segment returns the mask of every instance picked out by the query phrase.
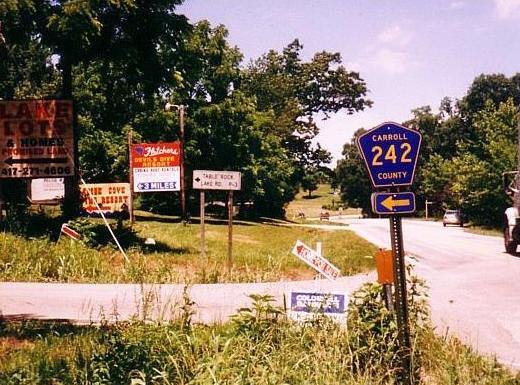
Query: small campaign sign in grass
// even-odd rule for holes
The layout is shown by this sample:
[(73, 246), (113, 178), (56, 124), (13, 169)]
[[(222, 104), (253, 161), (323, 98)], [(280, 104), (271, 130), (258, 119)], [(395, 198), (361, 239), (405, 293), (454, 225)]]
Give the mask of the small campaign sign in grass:
[(321, 315), (326, 316), (341, 323), (345, 322), (346, 318), (346, 313), (348, 301), (348, 296), (344, 293), (332, 293), (312, 291), (294, 291), (290, 293), (290, 306), (289, 317), (294, 320), (300, 322), (310, 321)]

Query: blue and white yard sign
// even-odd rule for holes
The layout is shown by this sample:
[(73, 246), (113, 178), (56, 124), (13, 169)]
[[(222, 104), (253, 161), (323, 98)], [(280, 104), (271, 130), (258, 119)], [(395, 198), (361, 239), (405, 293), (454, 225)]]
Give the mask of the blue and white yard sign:
[(313, 320), (318, 316), (323, 315), (342, 323), (346, 322), (346, 312), (348, 304), (348, 297), (346, 293), (331, 293), (312, 291), (292, 291), (290, 294), (290, 304), (289, 317), (294, 320), (300, 322)]

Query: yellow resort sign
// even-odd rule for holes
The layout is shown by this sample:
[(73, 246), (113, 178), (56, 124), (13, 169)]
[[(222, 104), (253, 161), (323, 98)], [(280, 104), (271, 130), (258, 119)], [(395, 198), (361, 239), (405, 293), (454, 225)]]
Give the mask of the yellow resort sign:
[(110, 216), (110, 215), (122, 212), (128, 212), (130, 197), (130, 183), (100, 183), (98, 184), (86, 184), (81, 186), (81, 193), (83, 210), (89, 215), (100, 215), (99, 209), (106, 215)]

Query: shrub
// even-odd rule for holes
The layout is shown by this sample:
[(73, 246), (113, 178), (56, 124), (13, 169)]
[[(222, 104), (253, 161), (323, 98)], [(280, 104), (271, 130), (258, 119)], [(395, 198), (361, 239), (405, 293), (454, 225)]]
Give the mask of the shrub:
[[(352, 355), (352, 369), (356, 372), (373, 374), (382, 371), (390, 376), (400, 369), (401, 361), (401, 354), (399, 349), (398, 330), (395, 313), (385, 307), (383, 286), (377, 283), (367, 283), (352, 295), (349, 307), (348, 321), (349, 339)], [(419, 332), (423, 329), (429, 327), (429, 310), (426, 299), (426, 288), (424, 282), (416, 277), (409, 274), (408, 285), (408, 305), (410, 329), (412, 348), (412, 376), (417, 377), (420, 366), (420, 351), (414, 348)]]

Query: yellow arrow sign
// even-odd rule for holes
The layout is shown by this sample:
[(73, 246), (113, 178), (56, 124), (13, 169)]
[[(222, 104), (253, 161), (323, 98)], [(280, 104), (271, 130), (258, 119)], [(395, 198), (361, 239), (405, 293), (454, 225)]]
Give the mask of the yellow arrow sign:
[(381, 201), (381, 203), (386, 209), (391, 210), (395, 207), (409, 206), (411, 203), (410, 204), (410, 199), (396, 199), (395, 201), (391, 195)]

